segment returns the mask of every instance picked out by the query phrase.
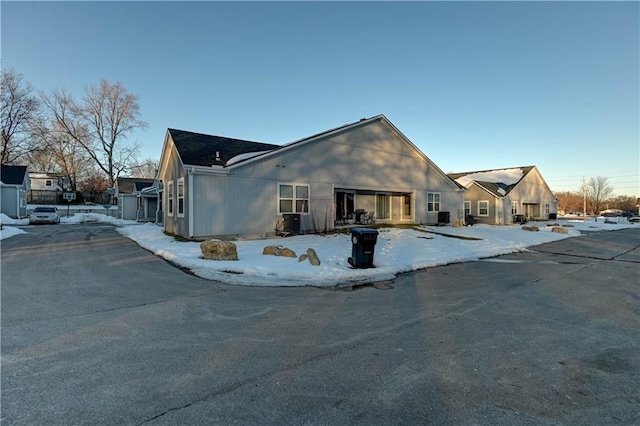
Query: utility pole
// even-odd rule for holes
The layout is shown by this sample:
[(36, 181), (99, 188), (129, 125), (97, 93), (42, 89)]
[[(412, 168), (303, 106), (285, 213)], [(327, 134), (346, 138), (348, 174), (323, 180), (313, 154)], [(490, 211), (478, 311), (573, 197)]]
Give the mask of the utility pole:
[(584, 175), (583, 178), (583, 222), (586, 222), (586, 179)]

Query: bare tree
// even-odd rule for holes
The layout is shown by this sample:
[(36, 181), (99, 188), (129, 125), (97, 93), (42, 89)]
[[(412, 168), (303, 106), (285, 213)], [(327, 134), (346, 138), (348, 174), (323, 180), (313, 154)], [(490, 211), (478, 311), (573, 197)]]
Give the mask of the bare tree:
[(155, 178), (158, 169), (159, 161), (149, 158), (148, 158), (140, 162), (133, 164), (129, 169), (131, 177), (142, 178)]
[(583, 195), (582, 193), (567, 191), (554, 192), (555, 197), (558, 201), (558, 210), (566, 213), (573, 212), (578, 212), (582, 211), (583, 203)]
[(62, 91), (56, 91), (50, 96), (43, 95), (44, 103), (63, 132), (86, 151), (97, 167), (107, 175), (109, 185), (113, 186), (118, 176), (135, 162), (138, 150), (138, 143), (127, 144), (126, 139), (130, 133), (137, 129), (143, 129), (147, 124), (139, 119), (140, 114), (138, 100), (136, 96), (128, 91), (120, 82), (112, 84), (103, 79), (99, 85), (87, 86), (81, 103), (76, 102), (71, 96)]
[(37, 144), (38, 148), (31, 152), (29, 156), (30, 163), (34, 169), (47, 173), (54, 173), (63, 176), (64, 180), (61, 184), (65, 190), (76, 192), (78, 183), (90, 170), (93, 162), (83, 147), (73, 140), (69, 139), (64, 131), (59, 128), (59, 124), (54, 120), (50, 126), (40, 125), (37, 132), (34, 133), (34, 140)]
[(587, 202), (591, 211), (597, 215), (601, 210), (603, 206), (611, 196), (613, 192), (613, 188), (606, 177), (598, 176), (596, 177), (590, 177), (586, 186), (586, 192)]
[(0, 163), (15, 163), (33, 149), (31, 138), (31, 128), (33, 121), (37, 119), (40, 109), (39, 99), (34, 95), (32, 85), (23, 82), (23, 76), (12, 69), (2, 71), (0, 91), (0, 108), (1, 138)]

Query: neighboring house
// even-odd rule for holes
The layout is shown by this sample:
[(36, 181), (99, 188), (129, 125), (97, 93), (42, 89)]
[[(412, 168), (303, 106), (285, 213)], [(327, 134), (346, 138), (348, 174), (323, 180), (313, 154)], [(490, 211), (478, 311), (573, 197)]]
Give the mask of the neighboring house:
[(465, 213), (479, 218), (481, 223), (494, 224), (507, 224), (514, 223), (514, 216), (521, 215), (527, 219), (547, 219), (555, 217), (557, 213), (557, 200), (537, 168), (533, 166), (448, 174), (453, 179), (467, 189), (464, 198)]
[(143, 192), (144, 190), (153, 186), (154, 179), (118, 177), (116, 182), (114, 195), (117, 200), (118, 214), (119, 218), (125, 220), (152, 221), (156, 221), (157, 199), (157, 192)]
[(21, 218), (27, 216), (27, 192), (29, 189), (29, 174), (27, 166), (1, 165), (0, 168), (0, 212), (12, 218)]
[(330, 130), (281, 146), (169, 129), (166, 134), (157, 177), (163, 182), (164, 230), (169, 233), (196, 238), (208, 237), (265, 236), (273, 235), (277, 222), (283, 220), (302, 232), (313, 232), (333, 229), (340, 219), (366, 212), (374, 216), (378, 223), (436, 223), (440, 211), (456, 212), (462, 210), (464, 189), (453, 181), (427, 157), (382, 114)]
[(62, 192), (63, 188), (59, 185), (60, 176), (52, 174), (42, 173), (29, 173), (30, 183), (30, 189), (27, 198), (28, 203), (41, 204), (57, 204), (58, 200), (58, 194)]

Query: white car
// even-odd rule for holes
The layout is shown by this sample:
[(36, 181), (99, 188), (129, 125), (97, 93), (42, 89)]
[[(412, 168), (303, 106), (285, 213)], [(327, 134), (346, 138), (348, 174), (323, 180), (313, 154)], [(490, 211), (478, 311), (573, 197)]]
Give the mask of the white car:
[(629, 218), (628, 217), (628, 221), (632, 223), (640, 223), (640, 216), (633, 216)]
[(44, 223), (51, 223), (56, 224), (60, 222), (60, 217), (58, 211), (56, 207), (36, 207), (30, 215), (29, 218), (29, 224)]

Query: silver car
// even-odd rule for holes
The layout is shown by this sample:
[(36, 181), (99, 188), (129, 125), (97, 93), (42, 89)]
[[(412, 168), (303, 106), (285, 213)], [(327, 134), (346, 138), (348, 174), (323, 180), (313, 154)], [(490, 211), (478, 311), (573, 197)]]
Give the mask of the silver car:
[(60, 222), (60, 217), (58, 211), (56, 207), (36, 207), (30, 215), (29, 218), (29, 224), (44, 223), (51, 223), (56, 224)]

